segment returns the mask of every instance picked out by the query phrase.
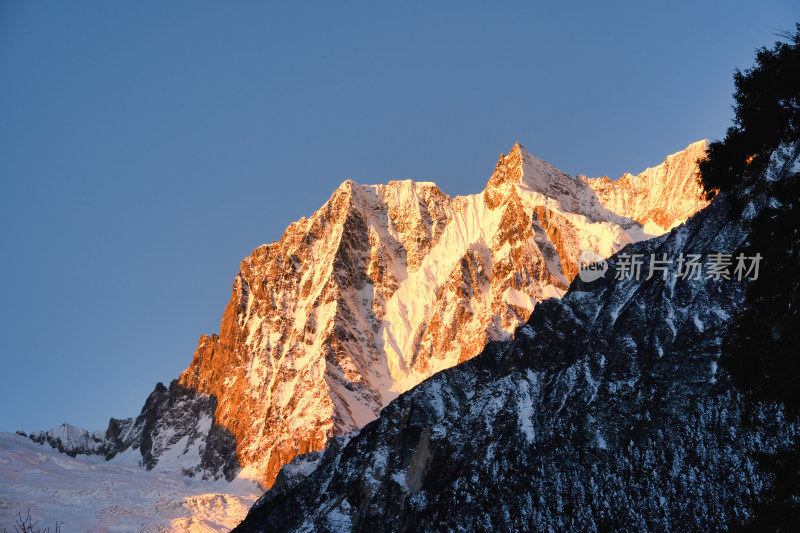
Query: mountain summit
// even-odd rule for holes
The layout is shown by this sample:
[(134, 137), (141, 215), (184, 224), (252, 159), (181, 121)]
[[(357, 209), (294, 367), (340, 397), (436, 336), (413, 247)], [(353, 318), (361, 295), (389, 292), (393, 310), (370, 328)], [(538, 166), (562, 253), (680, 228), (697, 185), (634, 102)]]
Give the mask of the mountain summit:
[(140, 449), (145, 467), (162, 467), (175, 460), (183, 472), (204, 477), (233, 476), (238, 472), (271, 487), (281, 467), (298, 455), (323, 449), (331, 437), (350, 433), (372, 421), (391, 400), (436, 373), (473, 357), (490, 341), (509, 340), (513, 331), (525, 322), (538, 302), (563, 295), (576, 274), (579, 252), (589, 249), (607, 258), (625, 245), (662, 234), (707, 205), (695, 177), (696, 161), (705, 154), (705, 141), (693, 144), (637, 176), (627, 174), (617, 181), (571, 176), (534, 157), (518, 144), (501, 156), (483, 193), (452, 198), (430, 183), (399, 181), (369, 186), (345, 181), (316, 213), (291, 224), (278, 242), (258, 247), (243, 260), (221, 323), (219, 335), (201, 336), (191, 364), (170, 387), (157, 386), (137, 419), (112, 420), (105, 441), (86, 451), (110, 456), (131, 447)]

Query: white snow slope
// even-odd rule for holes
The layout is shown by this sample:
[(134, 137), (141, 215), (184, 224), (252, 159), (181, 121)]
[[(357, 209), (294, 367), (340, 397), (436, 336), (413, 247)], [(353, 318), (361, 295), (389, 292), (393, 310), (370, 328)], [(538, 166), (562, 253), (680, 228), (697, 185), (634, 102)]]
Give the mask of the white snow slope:
[(247, 480), (205, 482), (185, 477), (176, 472), (148, 472), (138, 465), (141, 457), (135, 450), (129, 450), (109, 461), (97, 456), (80, 455), (72, 458), (46, 445), (37, 444), (24, 437), (8, 433), (0, 433), (0, 527), (12, 531), (20, 512), (24, 517), (29, 509), (31, 517), (38, 522), (38, 527), (53, 529), (57, 521), (63, 533), (84, 532), (150, 532), (173, 531), (205, 532), (228, 531), (241, 521), (254, 502), (263, 492), (259, 486)]

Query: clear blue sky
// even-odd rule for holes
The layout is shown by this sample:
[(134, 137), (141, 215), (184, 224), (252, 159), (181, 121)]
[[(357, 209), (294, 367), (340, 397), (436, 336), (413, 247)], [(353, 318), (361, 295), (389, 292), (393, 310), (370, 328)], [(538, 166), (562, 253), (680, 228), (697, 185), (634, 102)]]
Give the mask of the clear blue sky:
[(800, 20), (800, 5), (794, 0), (767, 2), (563, 2), (557, 7), (535, 7), (528, 3), (359, 3), (197, 2), (5, 2), (0, 3), (0, 217), (2, 228), (0, 324), (0, 430), (41, 429), (67, 422), (93, 429), (105, 427), (110, 416), (135, 416), (157, 381), (169, 382), (189, 364), (200, 334), (216, 332), (241, 259), (261, 243), (279, 239), (287, 223), (315, 212), (345, 178), (376, 184), (399, 178), (433, 180), (451, 196), (481, 191), (499, 155), (519, 140), (529, 151), (568, 172), (616, 178), (625, 171), (638, 172), (698, 139), (722, 137), (731, 120), (732, 70), (752, 65), (754, 48), (775, 42), (775, 32)]

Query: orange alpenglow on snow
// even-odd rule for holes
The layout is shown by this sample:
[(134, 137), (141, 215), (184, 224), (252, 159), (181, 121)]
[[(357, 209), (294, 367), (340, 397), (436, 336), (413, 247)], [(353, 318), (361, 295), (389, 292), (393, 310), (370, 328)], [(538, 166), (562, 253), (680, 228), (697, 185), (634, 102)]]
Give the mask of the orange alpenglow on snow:
[(484, 192), (452, 199), (432, 183), (404, 181), (366, 187), (346, 180), (319, 211), (290, 225), (279, 242), (257, 248), (243, 261), (222, 319), (220, 335), (202, 336), (191, 364), (180, 376), (180, 385), (217, 398), (215, 421), (235, 436), (237, 458), (243, 474), (271, 487), (281, 467), (299, 454), (322, 449), (331, 436), (348, 433), (375, 419), (384, 405), (434, 373), (475, 356), (490, 340), (507, 339), (527, 318), (538, 301), (563, 295), (576, 273), (580, 250), (591, 249), (606, 258), (627, 244), (665, 233), (707, 205), (696, 179), (696, 161), (705, 155), (706, 142), (701, 140), (637, 176), (626, 174), (617, 181), (571, 176), (534, 157), (517, 143), (506, 157), (502, 154)]

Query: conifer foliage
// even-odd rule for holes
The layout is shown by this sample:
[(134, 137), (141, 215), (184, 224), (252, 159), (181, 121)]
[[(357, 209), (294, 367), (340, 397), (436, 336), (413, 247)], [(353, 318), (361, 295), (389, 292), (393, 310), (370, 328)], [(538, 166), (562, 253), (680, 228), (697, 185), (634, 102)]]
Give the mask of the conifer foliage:
[[(747, 392), (752, 400), (779, 402), (785, 406), (787, 416), (793, 418), (800, 416), (800, 232), (800, 174), (786, 175), (776, 182), (766, 183), (765, 176), (770, 158), (778, 146), (783, 145), (782, 156), (791, 159), (796, 158), (800, 149), (800, 23), (796, 33), (770, 50), (763, 48), (757, 51), (755, 67), (735, 74), (735, 120), (725, 139), (711, 144), (707, 160), (700, 162), (701, 180), (710, 198), (720, 191), (730, 191), (733, 205), (740, 208), (748, 196), (743, 192), (751, 186), (760, 191), (767, 186), (772, 200), (753, 220), (746, 255), (759, 254), (763, 257), (760, 276), (748, 286), (744, 309), (735, 319), (723, 349), (721, 365), (728, 370), (735, 385)], [(800, 440), (775, 454), (762, 454), (757, 458), (760, 466), (774, 478), (771, 487), (754, 502), (754, 517), (740, 530), (764, 532), (797, 531), (800, 524)]]
[(796, 34), (786, 34), (787, 42), (777, 42), (773, 49), (762, 48), (757, 50), (755, 66), (743, 72), (736, 70), (734, 77), (736, 90), (734, 95), (735, 124), (728, 129), (725, 140), (710, 143), (708, 158), (700, 162), (701, 180), (710, 199), (719, 191), (733, 190), (762, 176), (772, 151), (782, 142), (800, 138), (800, 24), (796, 24)]

